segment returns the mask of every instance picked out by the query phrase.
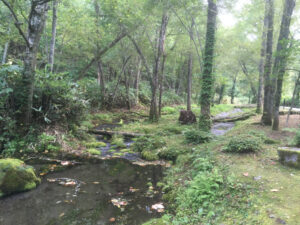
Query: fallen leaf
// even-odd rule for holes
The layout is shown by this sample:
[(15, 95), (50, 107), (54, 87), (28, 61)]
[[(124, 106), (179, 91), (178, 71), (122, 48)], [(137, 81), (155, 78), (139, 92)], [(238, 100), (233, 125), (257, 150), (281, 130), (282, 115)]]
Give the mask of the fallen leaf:
[(44, 176), (48, 173), (40, 173), (40, 176)]
[(136, 189), (132, 187), (131, 188), (130, 186), (129, 191), (133, 193), (139, 191), (139, 189)]
[(93, 184), (100, 184), (100, 182), (93, 182)]
[(66, 214), (64, 213), (62, 213), (58, 216), (61, 217), (62, 217)]
[(113, 217), (109, 219), (109, 222), (115, 222), (117, 220)]
[(250, 175), (248, 174), (250, 173), (246, 172), (242, 174), (247, 177)]
[(271, 189), (271, 192), (279, 192), (279, 190), (277, 189)]
[(160, 213), (163, 212), (164, 212), (164, 208), (163, 203), (158, 203), (153, 205), (152, 205), (151, 209), (155, 210)]
[(71, 165), (69, 164), (73, 164), (69, 161), (63, 161), (62, 160), (61, 165), (66, 166)]
[(64, 183), (66, 184), (62, 184), (67, 187), (70, 186), (75, 186), (76, 184), (76, 182), (74, 181), (70, 181), (68, 182)]
[(49, 179), (51, 178), (47, 179), (48, 182), (52, 183), (56, 182), (56, 179)]

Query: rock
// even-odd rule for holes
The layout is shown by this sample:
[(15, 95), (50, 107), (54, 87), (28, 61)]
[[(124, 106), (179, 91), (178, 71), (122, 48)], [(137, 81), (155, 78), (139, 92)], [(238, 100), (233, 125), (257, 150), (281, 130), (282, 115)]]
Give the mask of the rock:
[(195, 114), (191, 111), (181, 110), (180, 113), (179, 121), (180, 123), (185, 125), (188, 124), (192, 124), (197, 122)]
[(300, 169), (300, 148), (283, 147), (279, 147), (281, 148), (278, 148), (278, 152), (279, 160), (282, 164), (293, 167)]
[(27, 166), (22, 160), (7, 158), (9, 159), (0, 159), (0, 197), (7, 195), (9, 195), (14, 193), (26, 191), (36, 188), (36, 187), (41, 181), (36, 175), (33, 167), (29, 166)]

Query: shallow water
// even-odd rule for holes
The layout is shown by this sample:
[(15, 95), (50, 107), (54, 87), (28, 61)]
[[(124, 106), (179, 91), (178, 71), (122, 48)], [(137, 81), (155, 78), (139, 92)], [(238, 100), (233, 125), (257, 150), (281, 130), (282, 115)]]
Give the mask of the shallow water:
[[(160, 216), (159, 213), (151, 211), (151, 205), (160, 202), (160, 194), (156, 187), (156, 183), (162, 176), (162, 168), (158, 166), (153, 166), (141, 167), (136, 165), (132, 165), (129, 161), (122, 159), (111, 159), (98, 164), (80, 165), (60, 172), (47, 175), (43, 180), (41, 185), (36, 189), (29, 192), (17, 194), (0, 200), (0, 225), (7, 225), (96, 225), (113, 224), (109, 221), (112, 217), (116, 220), (115, 224), (133, 225), (142, 223), (154, 217)], [(129, 203), (126, 206), (119, 208), (111, 203), (112, 199), (119, 199)], [(75, 181), (76, 185), (72, 186), (65, 186), (58, 183), (65, 180), (61, 178), (69, 178), (69, 181)], [(153, 190), (149, 186), (149, 182), (152, 182)], [(54, 182), (54, 179), (59, 179)]]
[(219, 122), (221, 123), (214, 123), (211, 130), (211, 133), (216, 136), (220, 136), (224, 135), (232, 129), (234, 128), (235, 124), (234, 122), (229, 122), (223, 123)]

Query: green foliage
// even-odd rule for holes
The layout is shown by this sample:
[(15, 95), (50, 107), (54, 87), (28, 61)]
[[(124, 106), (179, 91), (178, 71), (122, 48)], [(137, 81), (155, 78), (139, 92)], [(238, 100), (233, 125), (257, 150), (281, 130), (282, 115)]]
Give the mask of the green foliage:
[(37, 151), (42, 152), (47, 151), (52, 152), (56, 152), (60, 150), (61, 148), (61, 147), (58, 143), (55, 136), (46, 134), (47, 133), (42, 133), (42, 134), (38, 136), (38, 142), (36, 148)]
[(161, 137), (157, 136), (152, 136), (148, 137), (146, 136), (142, 136), (138, 138), (137, 138), (135, 143), (134, 143), (132, 148), (133, 148), (134, 151), (143, 152), (141, 151), (147, 150), (152, 151), (163, 147), (167, 144), (166, 143)]
[(161, 111), (163, 115), (164, 113), (164, 115), (173, 114), (177, 112), (177, 110), (175, 108), (167, 106), (166, 106), (164, 107), (163, 107)]
[(199, 144), (206, 143), (211, 141), (213, 137), (210, 133), (195, 129), (191, 129), (184, 132), (185, 139), (186, 143), (195, 144)]
[(141, 154), (142, 158), (148, 161), (154, 161), (159, 159), (158, 155), (154, 152), (152, 151), (147, 150), (143, 150)]
[(300, 129), (298, 129), (296, 133), (293, 141), (295, 146), (300, 147)]
[(116, 147), (121, 148), (126, 148), (126, 145), (124, 144), (124, 140), (123, 136), (114, 135), (111, 140), (111, 145), (116, 145)]
[(93, 148), (86, 150), (89, 154), (94, 155), (101, 155), (101, 152), (98, 150), (94, 148)]
[(92, 119), (93, 120), (97, 121), (95, 122), (104, 123), (112, 123), (112, 118), (110, 114), (102, 113), (96, 113), (98, 114), (93, 114)]
[(89, 143), (84, 143), (85, 147), (90, 148), (107, 147), (106, 146), (107, 144), (103, 142), (87, 142)]
[(176, 160), (178, 156), (179, 155), (184, 153), (184, 151), (182, 149), (178, 148), (165, 147), (161, 149), (160, 149), (158, 153), (159, 158), (162, 159), (167, 160), (176, 161)]
[(211, 119), (206, 117), (207, 116), (200, 115), (199, 122), (199, 129), (205, 132), (210, 132), (211, 124), (212, 126), (212, 121)]
[(255, 137), (251, 135), (240, 135), (238, 136), (232, 137), (228, 143), (223, 149), (224, 152), (240, 153), (244, 153), (257, 152), (262, 149), (262, 141), (259, 137)]

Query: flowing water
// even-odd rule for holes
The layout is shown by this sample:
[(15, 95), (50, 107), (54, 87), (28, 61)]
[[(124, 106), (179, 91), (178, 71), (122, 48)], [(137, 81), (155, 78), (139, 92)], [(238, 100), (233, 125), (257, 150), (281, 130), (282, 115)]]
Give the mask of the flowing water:
[(162, 168), (159, 166), (148, 166), (142, 167), (132, 164), (128, 161), (123, 159), (110, 159), (98, 164), (89, 164), (77, 166), (63, 171), (47, 175), (37, 189), (24, 193), (17, 194), (0, 200), (0, 225), (96, 225), (113, 224), (126, 224), (131, 225), (140, 224), (154, 217), (159, 217), (160, 214), (150, 209), (152, 205), (160, 202), (161, 195), (156, 185), (162, 176)]

